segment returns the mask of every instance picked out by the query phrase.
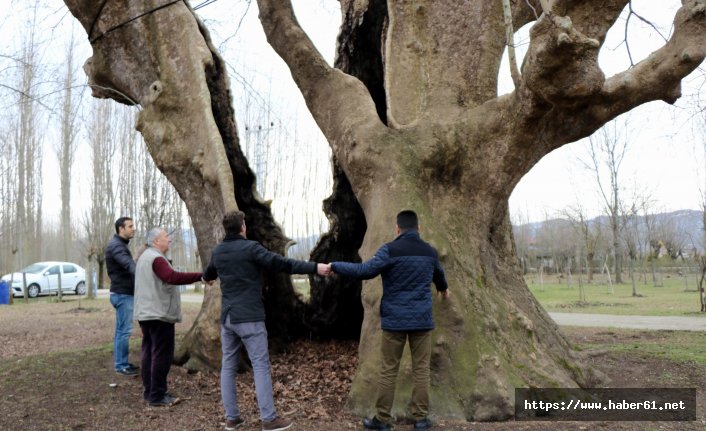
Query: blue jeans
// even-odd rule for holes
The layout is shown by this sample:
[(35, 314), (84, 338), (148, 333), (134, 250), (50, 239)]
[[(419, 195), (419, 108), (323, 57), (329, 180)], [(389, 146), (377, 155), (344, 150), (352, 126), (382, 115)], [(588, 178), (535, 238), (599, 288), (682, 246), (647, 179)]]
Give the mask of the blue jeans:
[(237, 402), (236, 375), (240, 351), (244, 345), (252, 364), (257, 398), (261, 419), (265, 421), (270, 421), (276, 418), (273, 395), (268, 346), (267, 332), (264, 321), (231, 324), (229, 315), (221, 326), (222, 360), (221, 376), (220, 378), (222, 398), (225, 410), (226, 419), (235, 419), (241, 415)]
[(133, 321), (133, 315), (134, 297), (131, 295), (111, 293), (110, 298), (111, 305), (116, 309), (116, 323), (114, 339), (114, 368), (117, 371), (127, 368), (129, 364), (128, 360), (129, 350), (129, 339), (132, 332)]

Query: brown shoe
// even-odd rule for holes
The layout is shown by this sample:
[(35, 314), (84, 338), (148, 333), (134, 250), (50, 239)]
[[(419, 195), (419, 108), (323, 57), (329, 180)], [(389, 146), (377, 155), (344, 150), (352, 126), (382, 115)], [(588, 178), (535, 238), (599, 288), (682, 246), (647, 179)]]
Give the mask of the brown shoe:
[(226, 431), (236, 430), (238, 428), (242, 427), (245, 421), (240, 417), (235, 418), (237, 419), (226, 419), (225, 428)]
[(263, 428), (262, 426), (263, 431), (280, 431), (285, 430), (291, 427), (293, 423), (286, 419), (277, 416), (274, 420), (270, 421), (263, 421)]

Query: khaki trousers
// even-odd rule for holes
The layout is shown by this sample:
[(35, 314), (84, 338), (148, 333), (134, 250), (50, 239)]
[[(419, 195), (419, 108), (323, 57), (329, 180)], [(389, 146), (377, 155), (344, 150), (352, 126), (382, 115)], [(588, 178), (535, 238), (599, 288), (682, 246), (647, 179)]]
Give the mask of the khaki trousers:
[(391, 411), (394, 400), (396, 382), (401, 359), (407, 339), (409, 340), (413, 371), (413, 381), (414, 385), (411, 399), (408, 406), (408, 410), (415, 420), (421, 420), (427, 417), (429, 409), (430, 375), (431, 340), (431, 331), (423, 331), (401, 332), (383, 330), (381, 347), (382, 361), (378, 384), (378, 389), (376, 405), (378, 419), (388, 424), (391, 420)]

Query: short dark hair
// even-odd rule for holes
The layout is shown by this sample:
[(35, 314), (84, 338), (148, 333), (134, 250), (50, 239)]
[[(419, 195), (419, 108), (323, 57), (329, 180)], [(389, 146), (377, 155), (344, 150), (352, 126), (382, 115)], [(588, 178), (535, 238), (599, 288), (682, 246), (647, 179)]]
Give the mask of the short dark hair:
[(118, 218), (115, 222), (115, 228), (116, 234), (119, 234), (119, 230), (121, 227), (125, 227), (125, 222), (134, 220), (130, 217), (123, 216), (123, 217)]
[(397, 226), (403, 231), (414, 229), (418, 229), (418, 219), (417, 215), (414, 211), (410, 210), (403, 210), (397, 214)]
[(241, 211), (231, 211), (224, 214), (222, 223), (226, 234), (237, 234), (241, 231), (245, 217), (245, 214)]

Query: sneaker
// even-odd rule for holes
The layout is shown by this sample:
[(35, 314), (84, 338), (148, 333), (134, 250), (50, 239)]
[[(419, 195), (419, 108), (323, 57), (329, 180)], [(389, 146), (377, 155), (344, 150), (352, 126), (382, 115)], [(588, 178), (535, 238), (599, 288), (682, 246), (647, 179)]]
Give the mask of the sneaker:
[(128, 364), (126, 368), (127, 369), (128, 369), (136, 371), (140, 369), (140, 367), (136, 365), (129, 363)]
[(127, 376), (135, 376), (139, 374), (139, 373), (137, 370), (125, 367), (127, 368), (116, 370), (116, 373)]
[(431, 428), (432, 426), (432, 421), (427, 418), (415, 422), (413, 430), (414, 429), (415, 431), (420, 430), (427, 430)]
[(153, 407), (157, 407), (170, 406), (178, 403), (181, 400), (178, 398), (176, 398), (170, 395), (165, 395), (161, 400), (157, 401), (151, 401), (150, 400), (149, 405)]
[(363, 423), (365, 429), (377, 430), (386, 431), (391, 431), (392, 429), (391, 425), (378, 420), (375, 415), (372, 419), (364, 418)]
[(244, 426), (243, 425), (245, 421), (240, 417), (235, 418), (237, 419), (226, 419), (225, 426), (225, 430), (228, 431), (234, 430), (239, 427)]
[(277, 417), (271, 421), (263, 421), (262, 426), (262, 431), (281, 431), (287, 429), (291, 427), (293, 423), (285, 418)]

